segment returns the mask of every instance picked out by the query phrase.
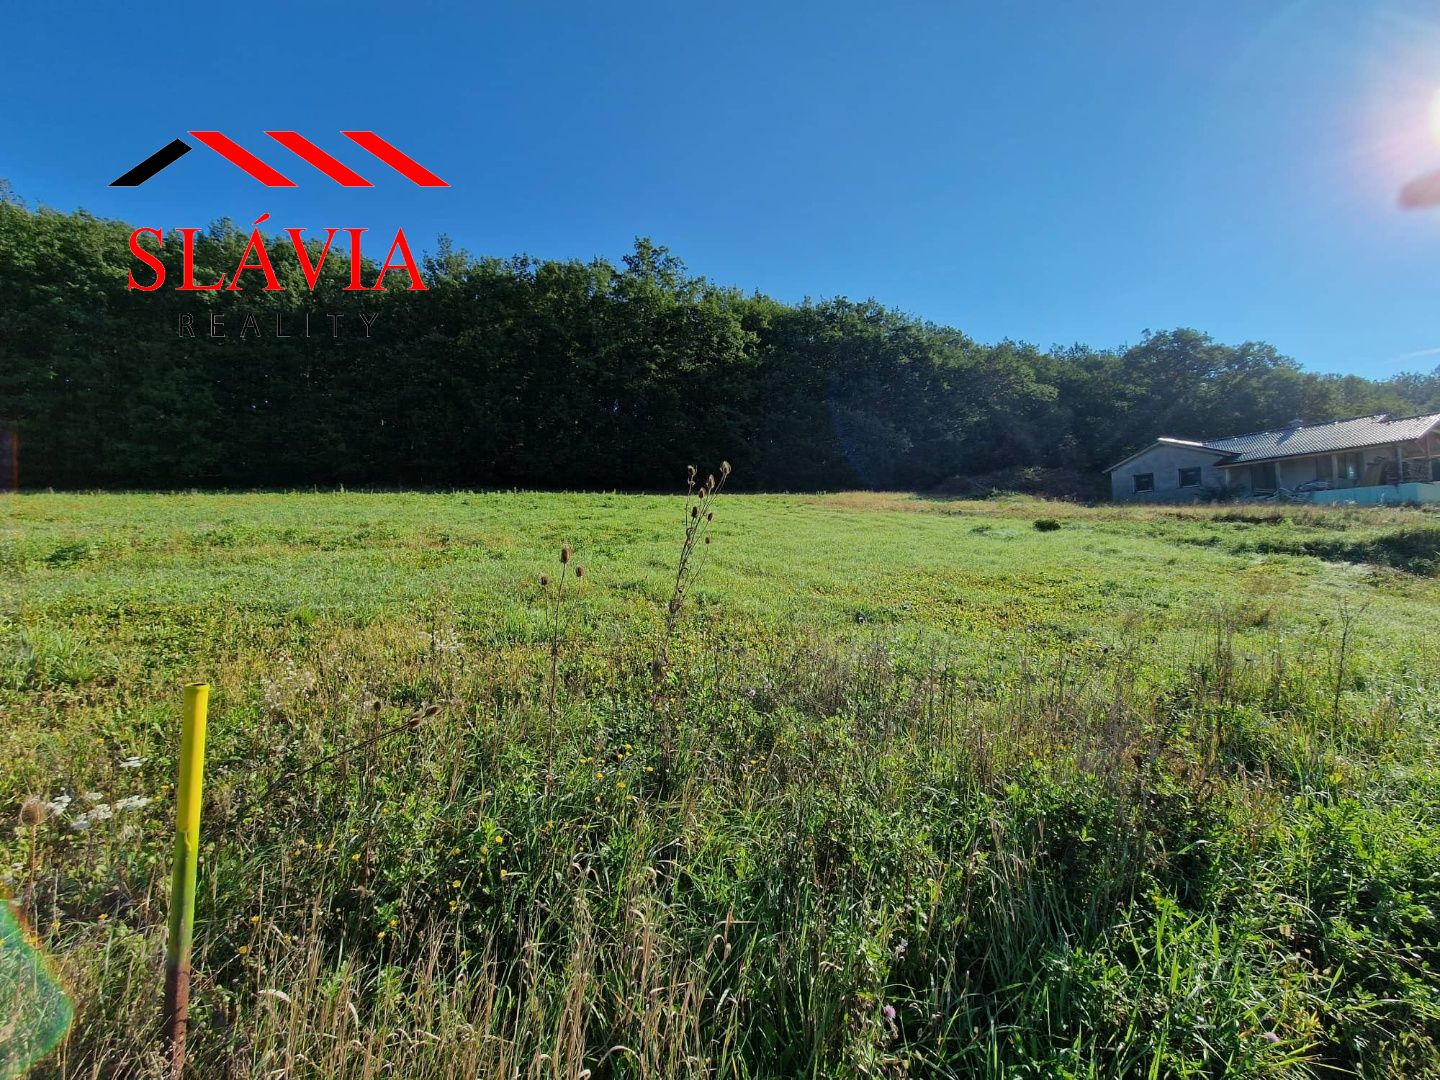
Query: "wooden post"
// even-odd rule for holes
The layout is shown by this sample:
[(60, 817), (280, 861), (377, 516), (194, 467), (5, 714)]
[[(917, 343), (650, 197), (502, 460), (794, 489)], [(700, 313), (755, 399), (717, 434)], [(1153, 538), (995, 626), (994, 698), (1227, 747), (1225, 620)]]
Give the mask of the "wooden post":
[(163, 1031), (168, 1050), (171, 1076), (180, 1077), (184, 1067), (197, 869), (200, 835), (200, 820), (209, 684), (193, 683), (184, 688), (184, 708), (176, 802), (176, 823), (165, 972), (166, 976)]

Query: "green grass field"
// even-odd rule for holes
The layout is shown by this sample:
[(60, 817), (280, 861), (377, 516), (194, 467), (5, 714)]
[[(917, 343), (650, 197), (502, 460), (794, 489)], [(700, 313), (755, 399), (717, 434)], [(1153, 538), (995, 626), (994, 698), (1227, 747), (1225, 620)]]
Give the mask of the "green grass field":
[[(894, 495), (722, 496), (686, 602), (665, 632), (686, 510), (680, 499), (642, 495), (460, 494), (34, 495), (0, 498), (0, 804), (54, 803), (44, 823), (5, 830), (0, 858), (8, 889), (71, 989), (77, 1016), (69, 1039), (40, 1072), (71, 1076), (155, 1075), (181, 684), (201, 677), (213, 683), (191, 1042), (194, 1075), (398, 1077), (1167, 1076), (1440, 1076), (1440, 518), (1414, 510), (1084, 508), (1022, 499), (959, 503)], [(332, 758), (433, 705), (418, 728)]]

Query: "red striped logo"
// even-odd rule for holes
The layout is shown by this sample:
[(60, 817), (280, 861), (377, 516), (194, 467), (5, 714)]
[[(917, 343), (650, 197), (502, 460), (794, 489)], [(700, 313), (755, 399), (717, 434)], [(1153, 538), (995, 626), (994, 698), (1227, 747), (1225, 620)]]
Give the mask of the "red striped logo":
[[(306, 163), (340, 185), (347, 187), (372, 187), (370, 181), (297, 132), (291, 131), (267, 131), (266, 135)], [(187, 133), (267, 187), (296, 187), (295, 181), (219, 131), (191, 131)], [(448, 183), (372, 131), (345, 131), (341, 133), (382, 163), (416, 185), (424, 187), (449, 187)], [(193, 148), (182, 139), (175, 139), (114, 181), (109, 186), (138, 187)]]

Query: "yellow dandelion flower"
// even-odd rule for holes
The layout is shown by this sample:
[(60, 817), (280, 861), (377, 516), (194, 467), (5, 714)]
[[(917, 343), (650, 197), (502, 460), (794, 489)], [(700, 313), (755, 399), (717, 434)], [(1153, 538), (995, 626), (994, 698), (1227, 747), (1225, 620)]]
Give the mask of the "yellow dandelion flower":
[(260, 916), (258, 914), (250, 916), (250, 921), (253, 925), (260, 921)]
[(495, 844), (500, 845), (504, 843), (504, 837), (498, 834), (494, 836), (493, 841)]
[(353, 853), (350, 858), (352, 862), (357, 862), (360, 858), (359, 853)]
[(618, 790), (623, 790), (627, 787), (626, 782), (622, 780), (622, 781), (617, 782), (616, 786)]
[(499, 875), (502, 880), (508, 876), (506, 870), (502, 868), (499, 872)]
[(98, 916), (99, 921), (103, 922), (108, 920), (108, 915), (103, 913)]
[(237, 950), (238, 954), (242, 956), (248, 955), (250, 951), (250, 947), (247, 945), (242, 945)]
[(453, 889), (460, 889), (462, 882), (458, 879), (454, 879), (451, 884)]

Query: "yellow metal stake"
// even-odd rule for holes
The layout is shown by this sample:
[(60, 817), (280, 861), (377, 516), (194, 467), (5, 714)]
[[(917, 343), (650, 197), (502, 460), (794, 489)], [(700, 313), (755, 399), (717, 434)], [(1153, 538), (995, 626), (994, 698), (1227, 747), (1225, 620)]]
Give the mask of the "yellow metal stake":
[(193, 683), (184, 688), (184, 709), (177, 792), (177, 814), (174, 847), (166, 963), (166, 978), (163, 1029), (169, 1050), (172, 1075), (179, 1076), (184, 1067), (197, 868), (209, 684)]

